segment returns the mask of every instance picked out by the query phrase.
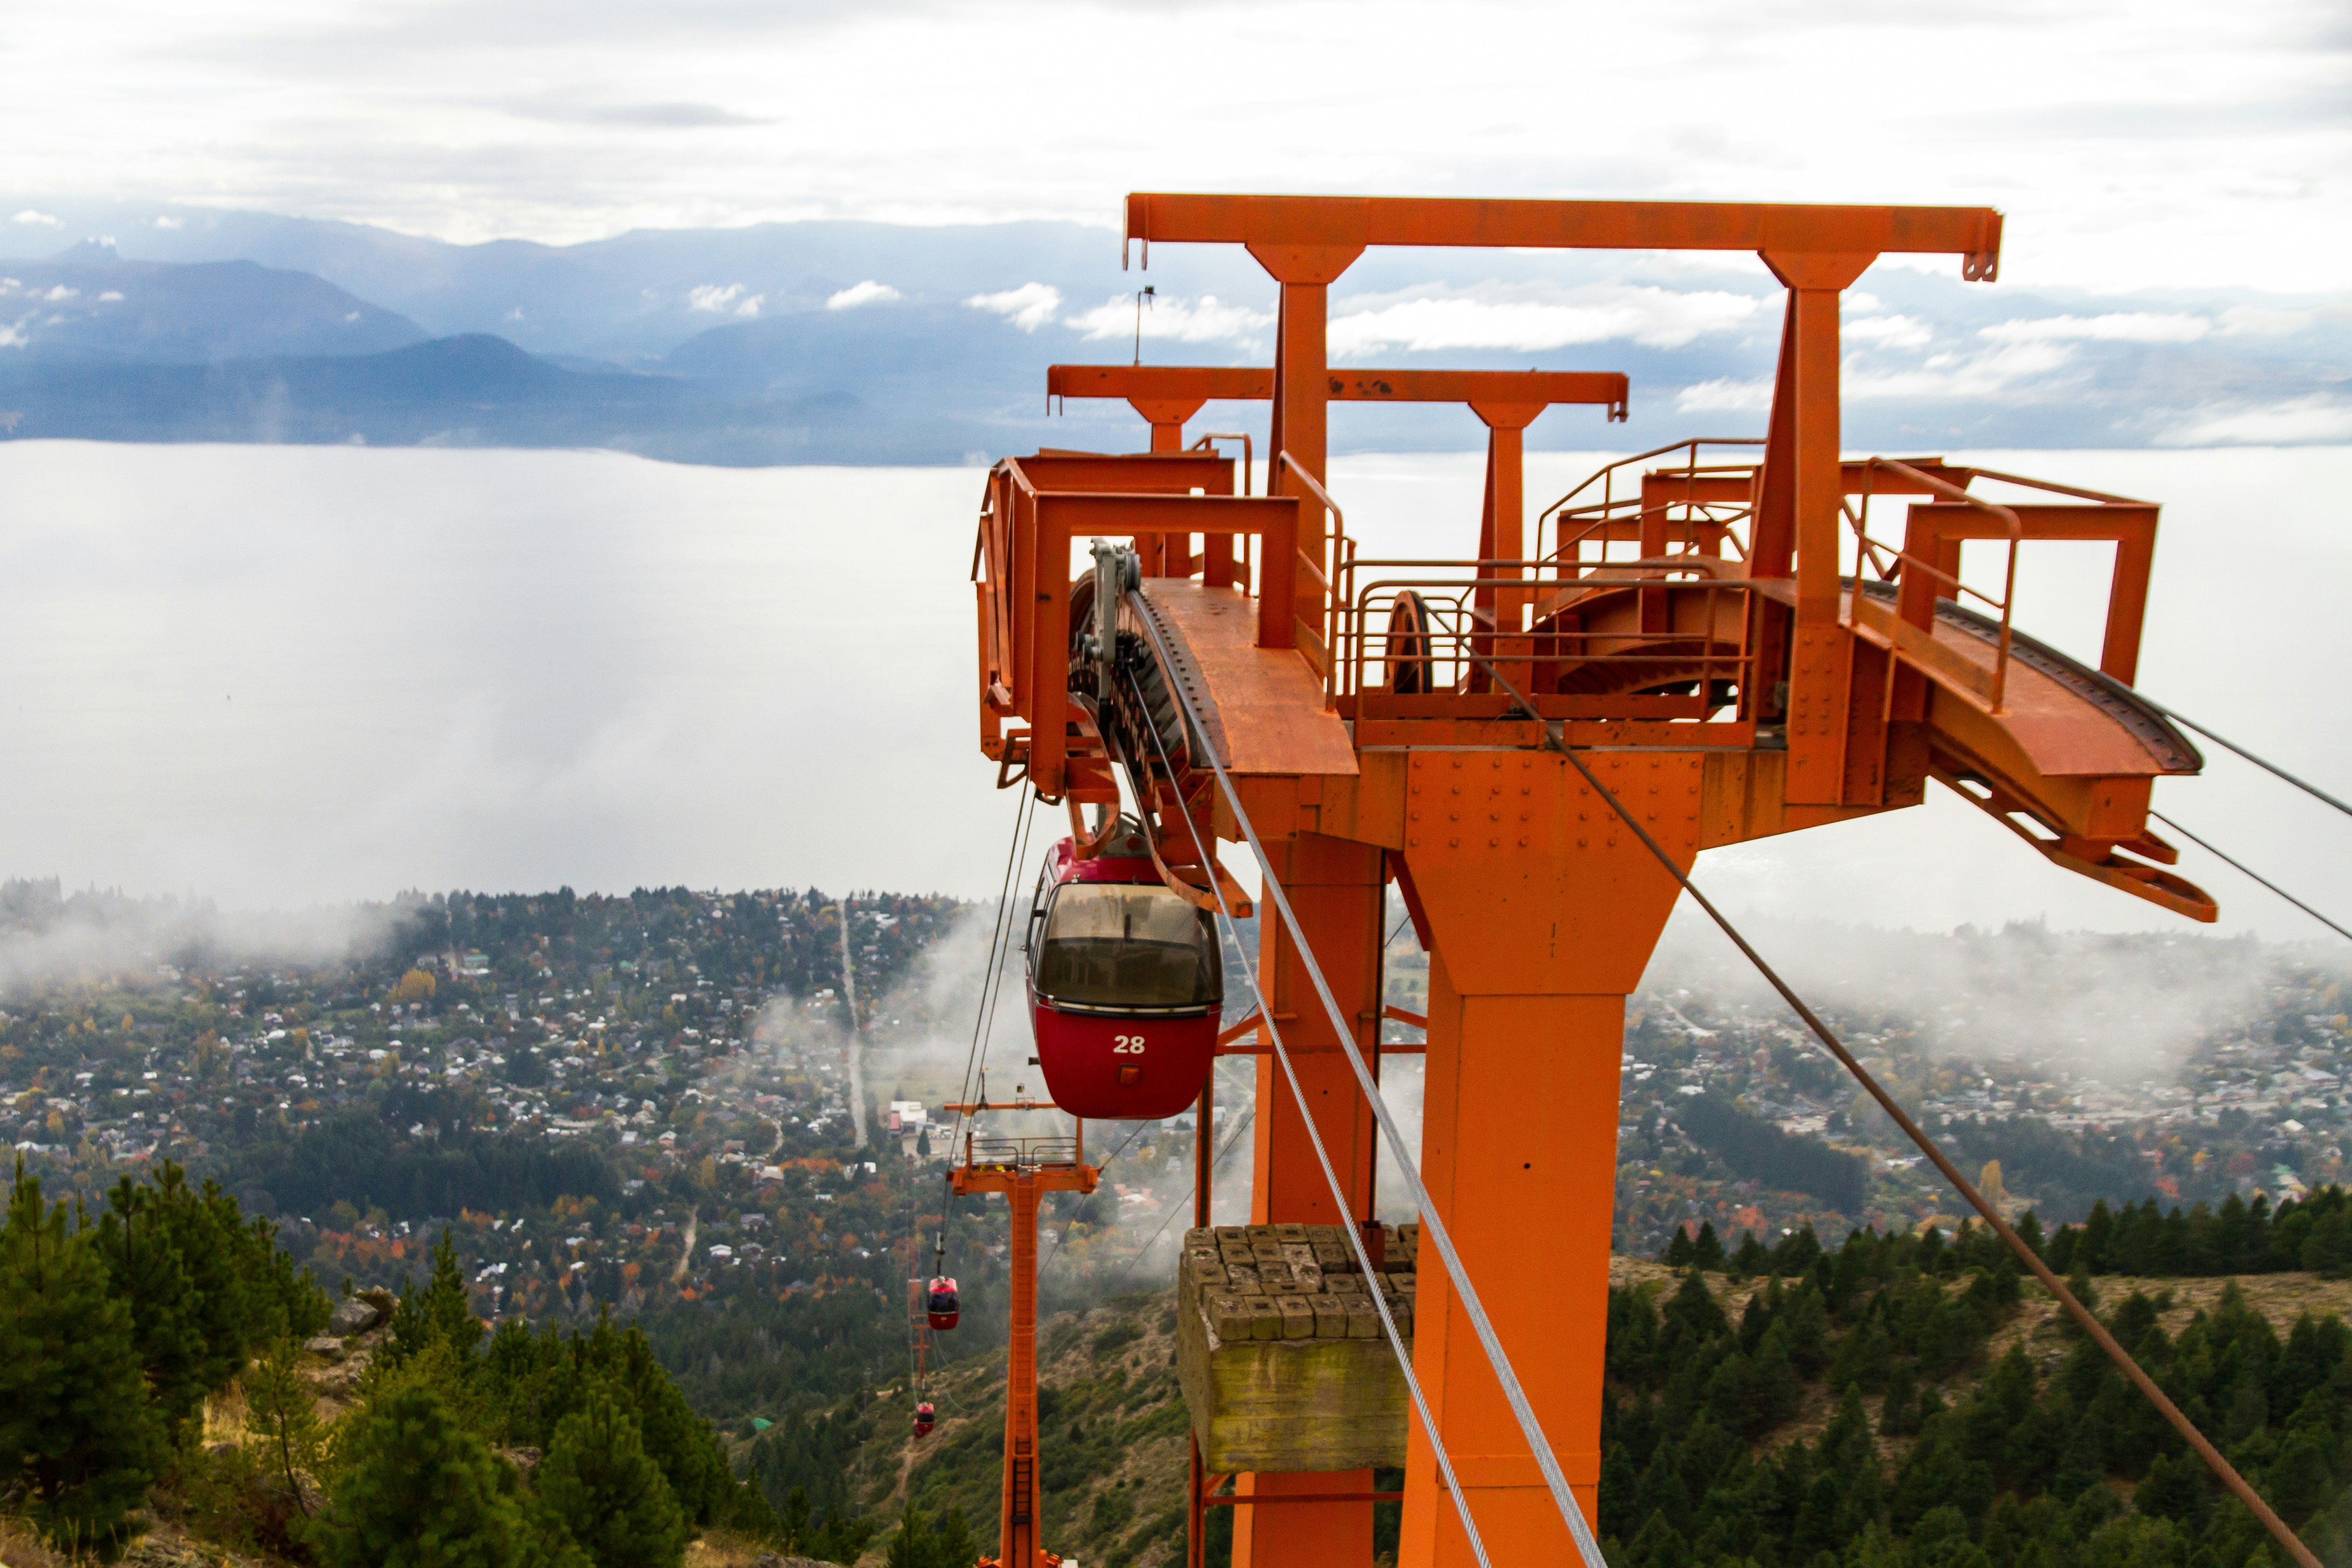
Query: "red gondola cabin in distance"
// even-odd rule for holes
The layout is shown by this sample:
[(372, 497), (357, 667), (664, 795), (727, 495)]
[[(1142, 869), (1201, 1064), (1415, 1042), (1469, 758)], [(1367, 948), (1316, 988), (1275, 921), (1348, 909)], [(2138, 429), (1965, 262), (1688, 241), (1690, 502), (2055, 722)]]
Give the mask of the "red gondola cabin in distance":
[(1027, 988), (1039, 1063), (1055, 1104), (1074, 1115), (1094, 1120), (1156, 1120), (1177, 1114), (1196, 1102), (1213, 1058), (1223, 998), (1221, 947), (1213, 916), (1166, 886), (1145, 849), (1139, 830), (1113, 835), (1110, 852), (1080, 861), (1067, 838), (1054, 846), (1043, 869), (1032, 911), (1027, 955)]
[(953, 1278), (941, 1276), (929, 1279), (924, 1293), (924, 1308), (929, 1328), (935, 1331), (953, 1330), (958, 1324), (960, 1309), (957, 1281)]
[(929, 1435), (935, 1426), (935, 1416), (934, 1406), (928, 1400), (916, 1405), (913, 1421), (914, 1435), (919, 1438)]

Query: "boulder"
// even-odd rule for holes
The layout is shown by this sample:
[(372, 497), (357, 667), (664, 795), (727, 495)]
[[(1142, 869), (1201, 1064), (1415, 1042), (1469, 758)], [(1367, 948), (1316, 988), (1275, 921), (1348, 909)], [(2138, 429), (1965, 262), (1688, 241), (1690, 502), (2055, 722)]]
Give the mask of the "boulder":
[(339, 1362), (343, 1359), (345, 1353), (342, 1342), (330, 1334), (323, 1334), (305, 1341), (305, 1349), (331, 1362)]
[(397, 1304), (397, 1299), (394, 1292), (382, 1286), (371, 1286), (354, 1291), (354, 1299), (364, 1301), (375, 1307), (384, 1321), (390, 1319)]
[(341, 1301), (333, 1312), (329, 1326), (329, 1334), (341, 1339), (347, 1339), (364, 1333), (375, 1326), (385, 1316), (376, 1306), (355, 1295)]

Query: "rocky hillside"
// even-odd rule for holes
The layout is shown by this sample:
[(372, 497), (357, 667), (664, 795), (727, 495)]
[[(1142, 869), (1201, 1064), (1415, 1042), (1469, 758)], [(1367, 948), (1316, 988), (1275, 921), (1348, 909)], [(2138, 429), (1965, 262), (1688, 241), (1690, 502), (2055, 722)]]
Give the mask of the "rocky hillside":
[[(1119, 1296), (1087, 1312), (1060, 1313), (1040, 1325), (1041, 1479), (1045, 1542), (1050, 1549), (1093, 1568), (1168, 1568), (1184, 1556), (1183, 1506), (1188, 1462), (1185, 1412), (1176, 1381), (1172, 1291)], [(1000, 1349), (979, 1360), (948, 1362), (929, 1383), (940, 1424), (927, 1438), (911, 1436), (912, 1379), (904, 1379), (878, 1395), (861, 1423), (871, 1430), (849, 1466), (855, 1504), (869, 1517), (900, 1515), (908, 1501), (930, 1518), (961, 1507), (984, 1548), (993, 1552), (1003, 1432), (1003, 1353)], [(877, 1536), (861, 1564), (880, 1563), (891, 1537)], [(951, 1356), (956, 1335), (939, 1336)]]

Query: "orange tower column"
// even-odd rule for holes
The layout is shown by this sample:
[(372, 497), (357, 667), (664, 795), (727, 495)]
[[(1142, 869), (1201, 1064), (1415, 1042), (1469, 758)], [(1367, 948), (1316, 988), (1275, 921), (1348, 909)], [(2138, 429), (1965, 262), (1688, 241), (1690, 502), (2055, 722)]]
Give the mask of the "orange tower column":
[(1036, 1568), (1042, 1562), (1038, 1531), (1038, 1441), (1035, 1391), (1035, 1354), (1037, 1218), (1042, 1194), (1034, 1169), (1018, 1170), (1004, 1186), (1011, 1212), (1009, 1280), (1011, 1296), (1007, 1364), (1004, 1458), (1002, 1484), (999, 1563), (1006, 1568)]
[[(1261, 905), (1260, 978), (1330, 1159), (1350, 1198), (1349, 1212), (1335, 1206), (1280, 1064), (1271, 1055), (1258, 1058), (1254, 1140), (1252, 1223), (1348, 1224), (1368, 1215), (1375, 1125), (1289, 935), (1271, 905)], [(1368, 1049), (1379, 1026), (1379, 956), (1386, 873), (1380, 848), (1309, 832), (1266, 844), (1276, 870), (1340, 1009), (1354, 1021), (1357, 1044)], [(1233, 1568), (1287, 1568), (1303, 1563), (1366, 1568), (1373, 1555), (1370, 1503), (1292, 1503), (1235, 1510)], [(1235, 1488), (1244, 1495), (1370, 1490), (1370, 1470), (1242, 1475)]]
[[(1561, 757), (1518, 751), (1417, 754), (1409, 765), (1406, 864), (1433, 936), (1422, 1162), (1423, 1177), (1589, 1522), (1597, 1518), (1599, 1431), (1625, 996), (1637, 985), (1679, 889)], [(1575, 1563), (1573, 1543), (1458, 1301), (1424, 1240), (1416, 1307), (1415, 1368), (1492, 1562)], [(1686, 866), (1697, 841), (1701, 758), (1692, 754), (1588, 752), (1594, 771)], [(1411, 1433), (1399, 1568), (1468, 1568), (1474, 1560), (1419, 1422)]]

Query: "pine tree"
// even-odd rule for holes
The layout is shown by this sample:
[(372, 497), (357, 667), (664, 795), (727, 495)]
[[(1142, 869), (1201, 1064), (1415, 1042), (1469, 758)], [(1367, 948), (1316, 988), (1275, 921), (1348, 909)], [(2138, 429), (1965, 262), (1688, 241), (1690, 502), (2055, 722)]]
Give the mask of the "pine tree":
[(427, 1386), (409, 1386), (393, 1393), (364, 1414), (345, 1418), (360, 1422), (344, 1453), (346, 1467), (334, 1490), (332, 1511), (318, 1533), (321, 1557), (330, 1568), (521, 1568), (535, 1553), (518, 1504), (482, 1437), (458, 1424), (439, 1395)]
[(1724, 1248), (1711, 1222), (1704, 1222), (1694, 1245), (1691, 1261), (1699, 1270), (1719, 1271), (1724, 1269), (1727, 1260)]
[(2333, 1279), (2352, 1269), (2352, 1215), (2340, 1207), (2316, 1219), (2302, 1247), (2299, 1261), (2304, 1269)]
[(255, 1361), (243, 1380), (247, 1427), (258, 1439), (297, 1507), (307, 1516), (312, 1511), (304, 1492), (301, 1473), (314, 1468), (320, 1434), (312, 1392), (299, 1374), (299, 1347), (289, 1338)]
[(23, 1511), (49, 1536), (79, 1548), (111, 1540), (157, 1473), (167, 1453), (163, 1424), (148, 1400), (131, 1308), (112, 1292), (109, 1271), (89, 1228), (68, 1230), (66, 1204), (45, 1207), (37, 1182), (18, 1160), (5, 1228), (0, 1228), (0, 1452), (9, 1457), (7, 1480), (21, 1489)]
[(936, 1523), (933, 1560), (938, 1568), (973, 1568), (981, 1553), (981, 1545), (960, 1505), (950, 1507)]
[(432, 1270), (424, 1287), (404, 1289), (394, 1312), (387, 1339), (378, 1357), (388, 1366), (399, 1366), (436, 1344), (447, 1345), (461, 1361), (469, 1356), (484, 1333), (482, 1323), (471, 1314), (464, 1275), (458, 1264), (450, 1233), (446, 1228), (432, 1253)]
[(932, 1540), (925, 1518), (909, 1499), (904, 1506), (898, 1529), (886, 1550), (885, 1568), (941, 1568), (935, 1561)]
[(561, 1421), (538, 1478), (539, 1492), (552, 1515), (599, 1568), (674, 1568), (682, 1561), (688, 1529), (662, 1471), (646, 1452), (636, 1423), (604, 1387), (592, 1389), (580, 1409)]
[(95, 1230), (94, 1244), (108, 1266), (112, 1293), (128, 1305), (140, 1359), (163, 1418), (175, 1435), (196, 1414), (220, 1369), (206, 1340), (202, 1303), (175, 1239), (168, 1213), (149, 1188), (124, 1176), (108, 1195), (108, 1208)]
[(724, 1453), (708, 1422), (697, 1415), (657, 1359), (642, 1329), (635, 1324), (621, 1332), (601, 1316), (595, 1330), (573, 1340), (573, 1359), (581, 1373), (604, 1379), (638, 1424), (647, 1454), (658, 1464), (688, 1522), (698, 1525), (714, 1522), (727, 1507), (734, 1483)]

